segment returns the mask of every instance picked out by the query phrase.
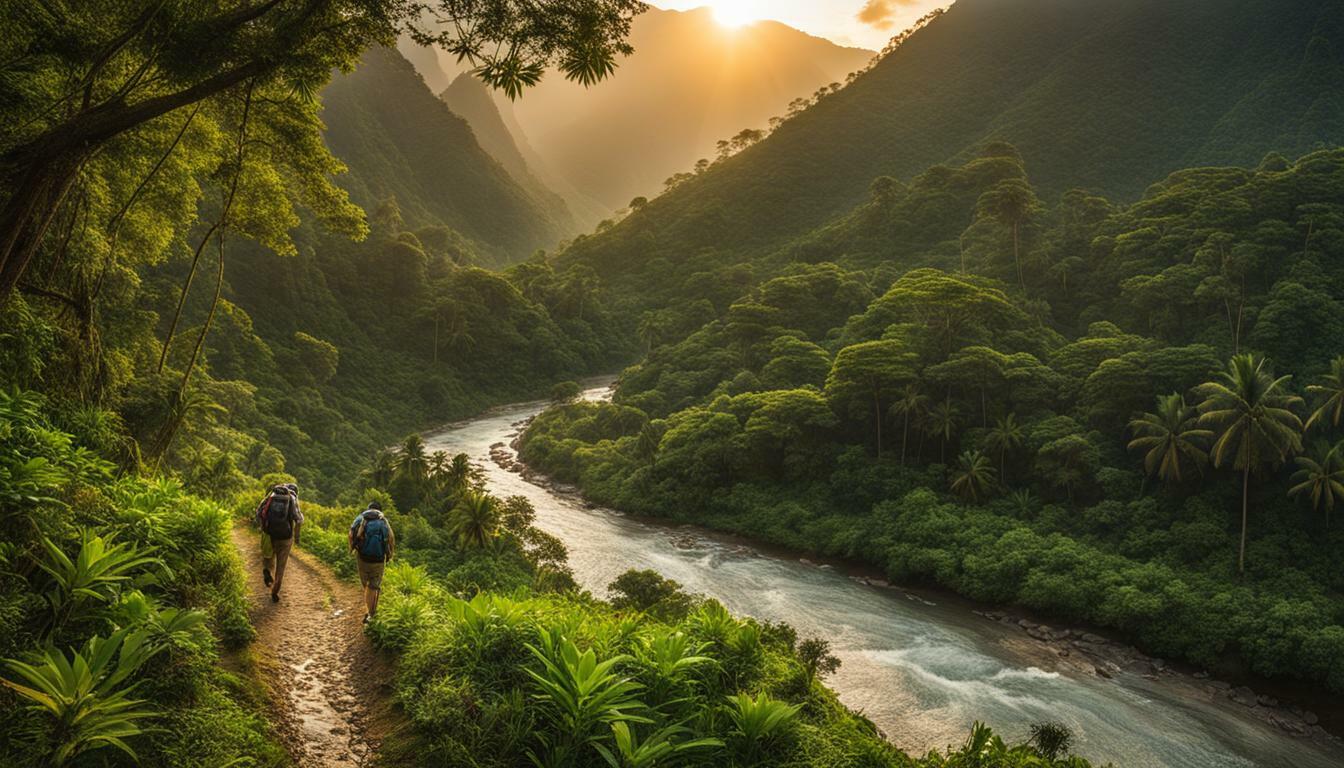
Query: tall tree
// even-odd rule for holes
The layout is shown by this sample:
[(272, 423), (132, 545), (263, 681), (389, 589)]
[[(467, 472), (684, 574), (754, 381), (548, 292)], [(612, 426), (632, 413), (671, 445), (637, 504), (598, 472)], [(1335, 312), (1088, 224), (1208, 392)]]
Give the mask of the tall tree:
[(996, 419), (995, 424), (986, 433), (984, 439), (986, 448), (997, 452), (999, 457), (999, 476), (1001, 481), (1006, 482), (1006, 456), (1010, 451), (1014, 451), (1021, 447), (1025, 439), (1025, 431), (1016, 418), (1015, 414), (1010, 412), (1006, 416)]
[[(137, 2), (64, 4), (58, 14), (48, 3), (17, 3), (8, 8), (0, 41), (0, 60), (12, 64), (0, 82), (0, 102), (6, 105), (6, 128), (0, 138), (0, 304), (6, 303), (65, 202), (82, 166), (113, 139), (249, 81), (315, 95), (334, 70), (348, 70), (369, 44), (393, 44), (399, 30), (409, 31), (419, 42), (436, 44), (474, 64), (481, 79), (515, 97), (553, 65), (568, 77), (589, 85), (613, 72), (617, 57), (632, 51), (626, 40), (632, 18), (646, 7), (638, 0), (579, 0), (562, 3), (520, 3), (504, 0), (465, 3), (452, 0), (254, 0), (250, 2), (141, 0)], [(319, 138), (306, 132), (294, 138), (296, 145)]]
[(1011, 234), (1013, 259), (1020, 287), (1025, 291), (1025, 284), (1021, 261), (1021, 250), (1022, 228), (1043, 208), (1030, 184), (1024, 178), (1010, 178), (1002, 181), (983, 194), (977, 204), (977, 211), (980, 216), (992, 218), (1008, 229)]
[(1164, 482), (1179, 484), (1190, 469), (1199, 470), (1209, 459), (1204, 447), (1213, 437), (1213, 431), (1199, 427), (1199, 416), (1196, 408), (1187, 404), (1180, 394), (1174, 393), (1156, 398), (1156, 412), (1143, 414), (1129, 423), (1130, 429), (1134, 436), (1127, 446), (1130, 451), (1144, 451), (1144, 468), (1147, 475), (1155, 475)]
[(1266, 467), (1281, 464), (1291, 454), (1301, 450), (1302, 421), (1293, 410), (1302, 401), (1285, 390), (1291, 376), (1273, 377), (1263, 356), (1242, 354), (1233, 357), (1219, 379), (1200, 385), (1196, 390), (1202, 399), (1198, 407), (1200, 414), (1199, 423), (1215, 433), (1211, 456), (1215, 467), (1231, 466), (1242, 474), (1241, 530), (1237, 571), (1244, 572), (1250, 476)]
[(837, 355), (826, 384), (826, 393), (833, 403), (848, 404), (852, 412), (856, 405), (864, 400), (871, 404), (875, 434), (877, 457), (882, 455), (882, 423), (884, 416), (883, 402), (900, 386), (914, 377), (913, 366), (916, 357), (901, 342), (893, 340), (879, 340), (852, 345), (841, 349)]
[(964, 451), (958, 458), (958, 464), (950, 482), (950, 490), (959, 497), (973, 504), (977, 504), (985, 500), (989, 495), (996, 482), (996, 475), (990, 459), (978, 450)]
[(1319, 423), (1328, 421), (1330, 428), (1338, 428), (1344, 415), (1344, 355), (1334, 357), (1330, 364), (1330, 371), (1320, 377), (1317, 384), (1308, 385), (1307, 392), (1320, 403), (1306, 422), (1305, 429), (1310, 429)]
[(1331, 445), (1323, 441), (1317, 441), (1308, 455), (1296, 457), (1295, 462), (1299, 468), (1291, 477), (1292, 486), (1289, 491), (1290, 496), (1307, 496), (1313, 510), (1324, 512), (1326, 529), (1330, 524), (1330, 514), (1337, 501), (1344, 497), (1344, 442)]
[(918, 423), (922, 419), (927, 407), (928, 397), (920, 392), (918, 385), (911, 382), (901, 389), (891, 407), (891, 412), (902, 419), (901, 465), (904, 466), (906, 457), (909, 428), (912, 418)]

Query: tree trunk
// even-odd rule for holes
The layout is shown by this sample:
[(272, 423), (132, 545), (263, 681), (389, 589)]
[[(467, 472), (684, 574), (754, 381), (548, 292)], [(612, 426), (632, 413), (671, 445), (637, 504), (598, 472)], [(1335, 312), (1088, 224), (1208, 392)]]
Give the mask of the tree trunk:
[(32, 168), (21, 174), (11, 196), (0, 211), (0, 306), (4, 305), (19, 283), (76, 178), (85, 156), (81, 154)]
[(881, 457), (882, 441), (881, 435), (882, 417), (879, 392), (875, 386), (874, 391), (875, 414), (876, 420), (877, 459)]
[(1238, 565), (1238, 573), (1244, 573), (1245, 548), (1246, 544), (1247, 528), (1248, 493), (1249, 485), (1250, 469), (1249, 464), (1244, 471), (1240, 543)]
[(1015, 219), (1012, 226), (1014, 259), (1020, 286), (1025, 294), (1025, 284), (1019, 256), (1019, 222)]
[(224, 247), (224, 236), (222, 230), (216, 234), (218, 253), (217, 282), (214, 295), (209, 312), (196, 341), (192, 355), (184, 371), (178, 394), (179, 399), (184, 397), (188, 387), (191, 376), (198, 361), (205, 341), (217, 311), (217, 306), (221, 296), (225, 270)]
[(183, 312), (190, 288), (193, 282), (203, 250), (220, 225), (220, 221), (215, 221), (205, 233), (195, 250), (189, 271), (185, 279), (180, 297), (169, 329), (161, 350), (161, 353), (155, 373), (162, 373)]

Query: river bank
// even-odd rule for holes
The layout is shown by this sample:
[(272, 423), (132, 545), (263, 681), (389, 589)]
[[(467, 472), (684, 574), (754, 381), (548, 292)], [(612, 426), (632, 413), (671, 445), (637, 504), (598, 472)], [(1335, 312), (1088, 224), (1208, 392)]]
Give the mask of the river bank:
[[(1317, 694), (1313, 703), (1284, 700), (1251, 687), (1273, 686), (1270, 681), (1245, 679), (1232, 681), (1213, 679), (1209, 673), (1145, 654), (1137, 648), (1096, 628), (1052, 626), (1019, 609), (976, 603), (945, 589), (894, 585), (862, 565), (841, 561), (813, 561), (813, 555), (690, 524), (673, 525), (659, 519), (620, 512), (621, 516), (677, 531), (672, 545), (687, 550), (695, 548), (701, 537), (711, 536), (733, 547), (736, 552), (750, 556), (789, 557), (807, 566), (837, 570), (858, 584), (890, 592), (928, 607), (948, 602), (974, 615), (1022, 632), (1023, 655), (1037, 662), (1109, 680), (1124, 672), (1183, 688), (1183, 695), (1200, 697), (1211, 702), (1221, 699), (1246, 708), (1248, 715), (1293, 735), (1328, 744), (1344, 745), (1328, 726), (1340, 722), (1340, 706)], [(517, 440), (527, 421), (515, 425), (519, 431), (508, 444), (501, 442), (490, 445), (490, 460), (502, 470), (515, 473), (528, 482), (573, 499), (592, 511), (602, 507), (586, 499), (577, 486), (557, 482), (517, 459)], [(1312, 706), (1326, 712), (1325, 721)]]
[(524, 495), (538, 510), (538, 525), (567, 543), (576, 576), (584, 587), (601, 594), (611, 579), (628, 568), (654, 568), (692, 590), (720, 600), (732, 611), (792, 624), (803, 636), (827, 636), (843, 664), (829, 682), (846, 704), (870, 717), (899, 746), (914, 753), (960, 741), (973, 720), (983, 720), (1010, 737), (1024, 736), (1031, 722), (1058, 720), (1075, 731), (1080, 755), (1129, 767), (1217, 766), (1324, 768), (1342, 764), (1344, 752), (1337, 743), (1293, 735), (1249, 714), (1247, 707), (1173, 681), (1166, 673), (1149, 676), (1122, 668), (1109, 679), (1080, 668), (1081, 654), (1060, 655), (1050, 644), (1030, 637), (1024, 628), (974, 614), (984, 607), (924, 589), (901, 590), (858, 581), (875, 577), (836, 563), (803, 563), (796, 553), (784, 553), (702, 529), (669, 527), (659, 521), (643, 521), (589, 504), (562, 487), (553, 490), (527, 481), (517, 465), (507, 471), (490, 458), (492, 448), (506, 466), (514, 459), (501, 453), (526, 419), (545, 407), (543, 402), (505, 407), (425, 437), (432, 448), (466, 453), (484, 467), (489, 485), (497, 495)]

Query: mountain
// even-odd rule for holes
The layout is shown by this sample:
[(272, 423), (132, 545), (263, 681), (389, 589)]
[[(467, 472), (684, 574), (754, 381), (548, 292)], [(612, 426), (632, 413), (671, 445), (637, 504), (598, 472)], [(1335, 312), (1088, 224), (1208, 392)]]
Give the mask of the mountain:
[(445, 225), (469, 239), (489, 261), (499, 264), (520, 260), (538, 248), (549, 247), (571, 232), (573, 224), (559, 198), (542, 196), (525, 188), (479, 144), (470, 126), (433, 95), (410, 62), (395, 50), (378, 47), (367, 52), (355, 72), (337, 77), (323, 92), (326, 139), (333, 152), (349, 166), (350, 173), (339, 178), (355, 202), (370, 210), (394, 197), (405, 222), (414, 227)]
[(630, 38), (636, 53), (621, 61), (615, 75), (588, 90), (551, 72), (513, 105), (524, 132), (547, 164), (581, 191), (614, 210), (624, 207), (634, 196), (656, 194), (671, 174), (688, 169), (699, 158), (713, 156), (715, 143), (745, 128), (764, 128), (770, 117), (783, 114), (793, 99), (806, 96), (864, 66), (873, 57), (871, 51), (842, 47), (775, 22), (763, 22), (733, 30), (718, 23), (708, 9), (680, 12), (651, 9), (636, 19)]
[(593, 226), (608, 213), (601, 205), (587, 198), (548, 170), (544, 162), (531, 147), (511, 111), (508, 102), (497, 103), (488, 87), (470, 73), (461, 73), (440, 94), (440, 98), (454, 113), (468, 122), (482, 148), (501, 164), (514, 180), (535, 197), (557, 210), (563, 210), (585, 228)]
[(1018, 146), (1037, 188), (1050, 200), (1072, 187), (1088, 188), (1125, 201), (1137, 198), (1149, 182), (1180, 168), (1213, 164), (1253, 166), (1271, 149), (1290, 156), (1344, 140), (1344, 4), (1327, 0), (1192, 0), (1176, 3), (1153, 0), (959, 0), (845, 88), (822, 99), (753, 146), (661, 196), (611, 230), (583, 240), (567, 256), (608, 271), (633, 268), (663, 257), (674, 263), (687, 254), (714, 249), (726, 263), (743, 259), (748, 252), (763, 253), (863, 201), (874, 178), (885, 174), (905, 181), (932, 164), (963, 162), (999, 139)]

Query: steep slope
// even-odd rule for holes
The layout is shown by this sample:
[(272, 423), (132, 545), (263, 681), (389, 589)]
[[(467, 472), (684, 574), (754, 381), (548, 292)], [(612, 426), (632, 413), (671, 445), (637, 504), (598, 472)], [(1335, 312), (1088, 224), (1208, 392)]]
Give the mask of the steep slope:
[(470, 127), (432, 94), (411, 64), (393, 49), (374, 49), (367, 52), (356, 72), (336, 78), (323, 94), (328, 145), (351, 169), (340, 181), (357, 203), (371, 210), (389, 198), (395, 198), (403, 218), (411, 226), (446, 225), (473, 241), (490, 261), (500, 264), (524, 258), (537, 248), (551, 246), (569, 232), (569, 224), (545, 201), (540, 201), (510, 177), (509, 173), (480, 147)]
[(790, 101), (840, 80), (869, 62), (872, 52), (842, 47), (775, 22), (765, 22), (730, 30), (717, 23), (708, 8), (684, 13), (651, 9), (636, 19), (630, 39), (637, 52), (621, 62), (616, 76), (587, 90), (552, 73), (514, 105), (520, 124), (547, 163), (579, 189), (614, 209), (624, 207), (634, 196), (658, 193), (665, 178), (692, 165), (697, 158), (713, 156), (715, 142), (746, 128), (764, 128), (771, 116), (784, 114)]
[(1320, 145), (1344, 142), (1344, 5), (1326, 0), (1193, 0), (1174, 4), (1151, 0), (961, 0), (848, 87), (823, 99), (760, 143), (664, 195), (611, 231), (585, 240), (569, 254), (605, 270), (636, 268), (646, 260), (716, 249), (730, 262), (768, 249), (858, 203), (876, 175), (907, 179), (931, 164), (964, 161), (991, 140), (1006, 140), (1018, 146), (1040, 190), (1049, 198), (1078, 185), (1124, 199), (1137, 198), (1148, 181), (1182, 167), (1212, 164), (1253, 165), (1270, 149), (1292, 156)]
[(466, 72), (457, 76), (448, 87), (440, 92), (440, 98), (455, 114), (468, 122), (481, 147), (503, 166), (512, 178), (539, 202), (544, 205), (556, 220), (568, 223), (574, 220), (566, 201), (544, 181), (534, 169), (508, 127), (488, 88), (477, 78)]

